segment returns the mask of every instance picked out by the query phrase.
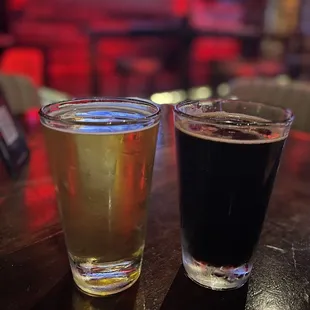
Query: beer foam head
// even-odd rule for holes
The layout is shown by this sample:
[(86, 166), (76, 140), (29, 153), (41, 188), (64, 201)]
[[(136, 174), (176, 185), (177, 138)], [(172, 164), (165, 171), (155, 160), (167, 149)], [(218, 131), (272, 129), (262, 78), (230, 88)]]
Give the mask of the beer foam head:
[(285, 139), (287, 136), (287, 132), (285, 129), (278, 126), (274, 126), (271, 122), (265, 119), (241, 114), (234, 114), (220, 111), (222, 112), (211, 112), (206, 115), (198, 115), (201, 119), (201, 121), (190, 120), (183, 118), (176, 118), (175, 127), (185, 133), (192, 136), (203, 139), (229, 143), (242, 144), (253, 144), (270, 143)]

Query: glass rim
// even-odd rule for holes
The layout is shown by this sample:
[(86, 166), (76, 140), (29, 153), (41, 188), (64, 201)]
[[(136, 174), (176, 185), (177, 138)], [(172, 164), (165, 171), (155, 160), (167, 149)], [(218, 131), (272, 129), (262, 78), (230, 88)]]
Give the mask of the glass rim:
[[(255, 126), (259, 127), (278, 126), (285, 126), (289, 125), (293, 122), (294, 118), (294, 112), (290, 109), (259, 102), (235, 99), (209, 98), (204, 99), (192, 100), (188, 99), (180, 102), (174, 105), (174, 112), (179, 115), (188, 119), (194, 120), (195, 121), (209, 123), (213, 125), (228, 125), (231, 127), (241, 127), (237, 124), (228, 124), (224, 122), (223, 124), (214, 118), (209, 117), (209, 119), (206, 115), (200, 116), (194, 115), (181, 111), (180, 107), (193, 103), (197, 103), (207, 101), (214, 103), (216, 102), (233, 103), (238, 103), (258, 105), (263, 106), (267, 108), (271, 108), (276, 109), (283, 112), (283, 113), (288, 116), (281, 121), (273, 121), (269, 120), (262, 122), (258, 121), (242, 122), (242, 126)], [(231, 112), (232, 115), (235, 112)]]
[[(58, 122), (62, 124), (73, 125), (105, 126), (133, 125), (136, 124), (145, 123), (146, 121), (150, 121), (160, 116), (161, 111), (160, 107), (150, 100), (141, 98), (129, 97), (108, 97), (80, 98), (75, 98), (51, 103), (40, 108), (38, 113), (41, 118), (48, 121)], [(60, 110), (61, 107), (65, 107), (67, 105), (72, 105), (72, 111), (75, 111), (77, 106), (85, 104), (95, 104), (98, 103), (116, 103), (120, 104), (125, 103), (142, 105), (146, 107), (150, 107), (155, 109), (155, 112), (151, 113), (145, 116), (138, 119), (120, 119), (119, 121), (113, 122), (105, 120), (93, 122), (91, 121), (85, 121), (68, 119), (64, 119), (60, 117), (61, 113), (54, 115), (49, 115), (50, 108), (55, 106)], [(98, 120), (98, 118), (94, 117), (92, 118)]]

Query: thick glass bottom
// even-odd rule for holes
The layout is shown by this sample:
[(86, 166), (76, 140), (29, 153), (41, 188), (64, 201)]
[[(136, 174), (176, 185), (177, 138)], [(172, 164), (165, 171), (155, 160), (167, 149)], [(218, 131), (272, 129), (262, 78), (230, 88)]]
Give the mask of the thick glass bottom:
[(77, 286), (85, 293), (92, 296), (106, 296), (118, 293), (125, 290), (133, 285), (139, 278), (141, 270), (142, 257), (137, 257), (132, 260), (118, 260), (120, 261), (102, 263), (95, 259), (89, 258), (80, 258), (69, 256), (70, 264), (74, 280)]
[(236, 289), (244, 285), (247, 281), (250, 275), (252, 268), (252, 263), (247, 263), (237, 267), (223, 266), (219, 267), (215, 267), (203, 262), (196, 261), (190, 254), (183, 251), (182, 257), (183, 259), (183, 264), (189, 278), (196, 283), (204, 287), (219, 291), (226, 290)]

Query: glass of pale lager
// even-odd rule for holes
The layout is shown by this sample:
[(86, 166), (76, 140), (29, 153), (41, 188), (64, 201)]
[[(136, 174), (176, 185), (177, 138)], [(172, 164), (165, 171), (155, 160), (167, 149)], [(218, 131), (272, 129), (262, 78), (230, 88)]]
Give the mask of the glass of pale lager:
[(124, 290), (133, 285), (140, 275), (145, 239), (146, 208), (150, 191), (160, 112), (159, 107), (149, 101), (135, 98), (100, 98), (75, 100), (51, 104), (44, 107), (39, 112), (46, 138), (49, 159), (57, 196), (59, 211), (62, 222), (73, 278), (79, 288), (90, 295), (101, 296), (113, 294)]

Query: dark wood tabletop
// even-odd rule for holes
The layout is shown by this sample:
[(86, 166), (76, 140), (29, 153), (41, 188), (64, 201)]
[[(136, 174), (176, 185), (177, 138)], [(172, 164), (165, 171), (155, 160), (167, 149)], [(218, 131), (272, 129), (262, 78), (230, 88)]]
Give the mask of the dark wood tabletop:
[(27, 139), (31, 152), (30, 162), (18, 179), (12, 181), (2, 171), (0, 178), (0, 310), (47, 309), (74, 309), (135, 310), (201, 309), (292, 310), (309, 309), (310, 279), (310, 134), (294, 131), (289, 136), (259, 245), (255, 258), (253, 274), (248, 284), (237, 290), (226, 292), (215, 292), (201, 287), (193, 283), (185, 276), (181, 263), (177, 185), (174, 139), (173, 115), (170, 107), (164, 106), (158, 141), (149, 209), (147, 238), (142, 273), (139, 282), (123, 293), (107, 298), (92, 298), (81, 293), (74, 287), (68, 263), (66, 251), (59, 221), (53, 187), (47, 161), (43, 135), (39, 123), (32, 122), (25, 126)]

